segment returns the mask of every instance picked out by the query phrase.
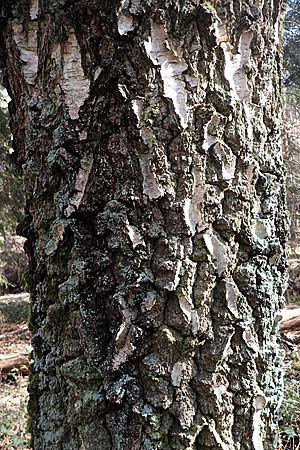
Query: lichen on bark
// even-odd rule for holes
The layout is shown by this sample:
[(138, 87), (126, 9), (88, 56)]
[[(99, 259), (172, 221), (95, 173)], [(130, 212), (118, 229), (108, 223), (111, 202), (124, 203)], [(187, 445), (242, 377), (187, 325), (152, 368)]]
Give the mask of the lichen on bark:
[(30, 258), (31, 322), (34, 349), (30, 390), (30, 408), (34, 450), (154, 450), (158, 449), (195, 450), (274, 450), (276, 446), (276, 423), (282, 391), (281, 352), (277, 326), (285, 282), (285, 241), (287, 232), (283, 167), (280, 144), (280, 50), (276, 32), (281, 15), (281, 2), (197, 1), (115, 1), (21, 0), (1, 5), (0, 52), (6, 86), (12, 99), (10, 110), (15, 152), (23, 175), (26, 200), (26, 217), (19, 229), (27, 238), (26, 248)]

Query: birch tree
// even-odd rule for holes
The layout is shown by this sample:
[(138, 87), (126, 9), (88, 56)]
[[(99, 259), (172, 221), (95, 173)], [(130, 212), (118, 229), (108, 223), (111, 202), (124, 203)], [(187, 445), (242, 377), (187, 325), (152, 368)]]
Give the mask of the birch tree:
[(34, 450), (268, 450), (276, 448), (277, 415), (282, 395), (282, 354), (277, 333), (285, 283), (285, 241), (287, 233), (283, 168), (280, 141), (281, 117), (281, 70), (280, 37), (282, 14), (280, 0), (210, 0), (76, 0), (1, 0), (0, 5), (1, 28), (0, 47), (5, 83), (11, 98), (10, 109), (14, 146), (24, 183), (26, 217), (19, 229), (27, 239), (26, 249), (30, 260), (30, 288), (32, 301), (30, 319), (34, 347), (29, 406)]

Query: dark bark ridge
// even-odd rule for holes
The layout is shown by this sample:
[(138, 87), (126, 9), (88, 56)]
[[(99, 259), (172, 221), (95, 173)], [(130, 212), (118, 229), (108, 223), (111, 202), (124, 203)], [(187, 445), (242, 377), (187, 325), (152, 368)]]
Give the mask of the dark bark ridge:
[(223, 5), (213, 1), (113, 1), (26, 0), (1, 4), (1, 56), (7, 88), (12, 99), (10, 107), (15, 149), (23, 175), (26, 198), (26, 217), (19, 230), (28, 238), (26, 248), (30, 258), (31, 325), (34, 345), (30, 401), (34, 450), (108, 450), (201, 449), (250, 450), (276, 449), (276, 419), (282, 391), (281, 349), (277, 332), (285, 280), (285, 242), (287, 231), (285, 215), (284, 173), (280, 145), (280, 54), (278, 42), (281, 6), (277, 0), (240, 2), (232, 0)]

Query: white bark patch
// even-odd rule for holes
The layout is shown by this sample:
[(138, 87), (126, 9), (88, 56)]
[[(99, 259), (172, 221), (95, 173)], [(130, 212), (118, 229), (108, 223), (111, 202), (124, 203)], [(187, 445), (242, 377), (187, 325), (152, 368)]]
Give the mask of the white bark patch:
[(232, 332), (228, 337), (227, 341), (222, 354), (222, 359), (225, 360), (226, 360), (228, 356), (232, 354), (231, 342), (235, 332)]
[(234, 179), (236, 164), (236, 158), (235, 156), (229, 147), (224, 144), (218, 142), (214, 145), (213, 152), (216, 158), (221, 166), (222, 170), (222, 179), (228, 181)]
[(126, 86), (121, 84), (118, 84), (118, 89), (121, 94), (123, 97), (123, 98), (127, 100), (128, 98), (128, 94), (129, 94)]
[(233, 315), (234, 317), (239, 318), (239, 312), (237, 304), (237, 301), (239, 297), (239, 291), (235, 283), (233, 282), (226, 281), (225, 283), (226, 295), (227, 306), (229, 310)]
[[(163, 187), (159, 183), (152, 169), (151, 165), (152, 157), (148, 155), (141, 155), (139, 158), (140, 165), (143, 177), (143, 192), (150, 200), (158, 198), (164, 195), (165, 191)], [(142, 126), (143, 102), (144, 102), (143, 98), (139, 98), (132, 101), (132, 108), (137, 118), (138, 124), (139, 129), (140, 127), (140, 136), (142, 137), (144, 144), (151, 148), (153, 141), (153, 134), (151, 129), (147, 127)]]
[(141, 121), (142, 117), (143, 107), (143, 102), (144, 104), (143, 98), (137, 98), (132, 101), (132, 108), (136, 116), (138, 121), (138, 125), (140, 126)]
[(152, 147), (153, 139), (153, 134), (152, 130), (148, 127), (142, 126), (141, 121), (142, 123), (143, 106), (144, 100), (143, 98), (139, 98), (132, 101), (132, 108), (137, 118), (138, 122), (138, 126), (140, 129), (140, 135), (145, 145), (149, 147), (150, 148)]
[(248, 79), (244, 67), (250, 63), (251, 51), (251, 44), (253, 37), (253, 31), (244, 31), (240, 36), (237, 54), (232, 54), (230, 45), (228, 41), (224, 24), (217, 23), (215, 26), (217, 41), (223, 50), (225, 59), (225, 64), (224, 75), (230, 85), (234, 98), (242, 100), (250, 101), (251, 91), (248, 84)]
[(94, 80), (95, 80), (99, 77), (103, 70), (101, 67), (97, 67), (95, 70), (94, 74), (93, 78), (94, 76)]
[(191, 231), (194, 236), (198, 228), (202, 226), (204, 222), (203, 215), (203, 201), (205, 185), (203, 178), (202, 172), (197, 168), (193, 168), (192, 172), (194, 181), (192, 198), (190, 200), (189, 198), (185, 200), (184, 210), (185, 220)]
[(68, 107), (70, 116), (72, 120), (78, 119), (79, 115), (79, 108), (83, 105), (89, 94), (90, 81), (88, 79), (85, 75), (81, 63), (81, 59), (80, 48), (74, 31), (71, 31), (66, 42), (63, 46), (62, 53), (62, 64), (63, 78), (61, 82), (62, 89), (65, 95), (65, 102)]
[(16, 44), (19, 50), (20, 54), (20, 60), (22, 64), (22, 70), (24, 77), (28, 84), (34, 84), (37, 75), (38, 67), (37, 42), (37, 34), (38, 26), (36, 22), (31, 22), (28, 24), (28, 28), (25, 33), (21, 24), (14, 22), (12, 26), (13, 30), (13, 37)]
[(246, 329), (245, 329), (242, 335), (244, 341), (248, 347), (249, 348), (257, 355), (260, 349), (257, 338), (255, 337), (253, 332), (248, 328)]
[(214, 113), (208, 123), (204, 126), (204, 135), (203, 148), (204, 150), (208, 150), (211, 146), (217, 143), (219, 139), (219, 133), (224, 129), (220, 127), (220, 123), (221, 119), (220, 115)]
[(203, 149), (206, 150), (207, 150), (218, 141), (218, 139), (217, 137), (210, 134), (209, 134), (207, 126), (207, 124), (204, 128), (204, 134)]
[(123, 335), (126, 328), (126, 322), (122, 323), (118, 331), (115, 339), (116, 343), (118, 343), (122, 335)]
[(187, 70), (188, 66), (186, 62), (179, 56), (180, 52), (180, 49), (177, 51), (171, 48), (166, 31), (163, 25), (152, 22), (151, 27), (151, 36), (148, 41), (145, 42), (146, 51), (153, 64), (160, 66), (161, 75), (164, 85), (164, 95), (172, 100), (176, 112), (180, 119), (181, 125), (185, 129), (187, 126), (188, 119), (187, 104), (187, 97), (185, 80), (182, 74)]
[(76, 178), (75, 187), (75, 193), (71, 199), (69, 204), (65, 211), (65, 215), (68, 217), (79, 207), (85, 192), (85, 190), (93, 163), (93, 157), (86, 157), (81, 160), (81, 162), (78, 174)]
[(142, 173), (143, 177), (143, 193), (148, 196), (150, 200), (158, 198), (164, 195), (164, 189), (160, 185), (156, 177), (151, 168), (151, 156), (143, 156), (139, 158)]
[(223, 397), (227, 392), (227, 390), (225, 386), (224, 385), (220, 385), (214, 389), (214, 392), (218, 402), (221, 403), (223, 402)]
[(134, 23), (134, 19), (130, 13), (128, 12), (132, 12), (127, 9), (127, 7), (128, 1), (124, 0), (122, 0), (119, 8), (117, 12), (118, 30), (119, 34), (122, 35), (127, 35), (128, 32), (133, 31), (135, 27)]
[(195, 337), (198, 332), (200, 327), (200, 323), (199, 316), (197, 310), (195, 310), (193, 302), (193, 286), (194, 286), (197, 264), (191, 261), (185, 261), (184, 274), (185, 274), (182, 278), (178, 293), (178, 300), (180, 308), (184, 315), (191, 328), (192, 333)]
[(253, 430), (252, 439), (253, 445), (255, 450), (262, 450), (264, 449), (263, 440), (261, 435), (262, 421), (261, 417), (262, 411), (266, 403), (266, 399), (263, 393), (259, 393), (254, 399), (254, 404), (255, 412), (253, 416)]
[(217, 443), (222, 449), (223, 450), (231, 450), (232, 447), (230, 447), (224, 442), (219, 434), (216, 429), (214, 423), (210, 422), (208, 425), (209, 429), (213, 435)]
[(182, 262), (183, 261), (179, 260), (174, 263), (175, 268), (174, 272), (174, 276), (172, 280), (167, 282), (164, 286), (164, 290), (165, 289), (169, 291), (175, 291), (180, 281), (180, 273), (182, 265)]
[(30, 16), (31, 20), (36, 20), (38, 18), (39, 6), (39, 0), (32, 0), (30, 4)]
[(253, 112), (250, 106), (250, 104), (246, 103), (244, 103), (245, 118), (246, 118), (248, 138), (250, 142), (250, 144), (253, 140), (253, 122), (252, 124), (253, 116)]
[(172, 370), (171, 375), (172, 385), (176, 387), (180, 387), (184, 372), (186, 368), (184, 363), (180, 362), (176, 362), (173, 367)]
[(125, 362), (130, 354), (132, 354), (135, 349), (134, 345), (131, 342), (131, 334), (129, 329), (127, 336), (126, 334), (126, 336), (125, 341), (122, 348), (119, 349), (118, 353), (115, 354), (112, 367), (114, 368), (112, 369), (117, 369), (119, 366)]
[(221, 238), (218, 238), (214, 231), (212, 229), (203, 235), (204, 241), (208, 250), (211, 255), (213, 260), (219, 276), (226, 270), (229, 262), (229, 258), (227, 252), (228, 249), (226, 244), (222, 242)]
[(275, 44), (278, 45), (280, 41), (279, 24), (279, 18), (278, 18), (275, 23), (274, 28), (274, 36)]
[(186, 81), (190, 86), (190, 87), (194, 88), (198, 86), (199, 84), (199, 79), (196, 77), (188, 75), (185, 75), (185, 79)]
[(191, 324), (191, 330), (193, 335), (195, 336), (197, 335), (200, 328), (200, 321), (198, 312), (195, 310), (192, 311)]
[(145, 242), (142, 236), (137, 227), (128, 224), (127, 222), (126, 226), (130, 240), (131, 240), (133, 248), (135, 248), (139, 245), (144, 245), (145, 247)]
[(120, 326), (115, 338), (115, 344), (116, 352), (114, 356), (113, 363), (113, 369), (116, 369), (127, 360), (128, 356), (132, 354), (135, 348), (131, 341), (131, 322), (135, 319), (136, 315), (130, 309), (123, 298), (119, 298), (119, 304), (121, 305), (123, 318), (124, 320)]
[(191, 321), (192, 315), (193, 305), (192, 300), (186, 297), (183, 297), (179, 299), (179, 304), (182, 311), (186, 317), (189, 323)]
[(86, 140), (88, 136), (87, 133), (87, 131), (83, 131), (79, 133), (79, 137), (80, 141)]
[(125, 35), (129, 32), (134, 30), (135, 26), (134, 25), (134, 21), (132, 16), (130, 15), (125, 14), (121, 12), (119, 12), (117, 16), (118, 16), (118, 31), (120, 35)]

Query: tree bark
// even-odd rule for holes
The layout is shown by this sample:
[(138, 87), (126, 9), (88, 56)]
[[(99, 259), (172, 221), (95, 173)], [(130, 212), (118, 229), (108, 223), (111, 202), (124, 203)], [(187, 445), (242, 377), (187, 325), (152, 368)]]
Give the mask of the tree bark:
[(27, 237), (26, 250), (30, 258), (30, 288), (32, 299), (30, 325), (33, 335), (34, 359), (30, 389), (30, 409), (34, 450), (170, 450), (259, 450), (276, 448), (277, 415), (282, 395), (282, 354), (277, 330), (286, 277), (285, 242), (287, 232), (283, 168), (280, 141), (281, 95), (279, 34), (281, 19), (281, 0), (218, 1), (106, 0), (21, 0), (1, 3), (1, 57), (6, 85), (12, 100), (10, 108), (15, 153), (23, 174), (27, 213), (19, 231)]

